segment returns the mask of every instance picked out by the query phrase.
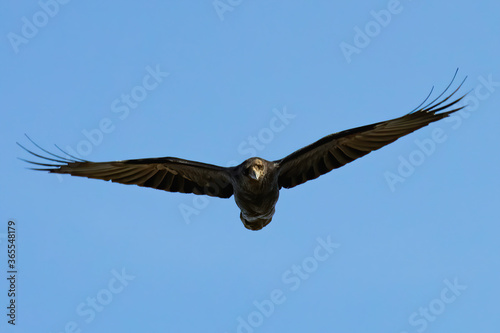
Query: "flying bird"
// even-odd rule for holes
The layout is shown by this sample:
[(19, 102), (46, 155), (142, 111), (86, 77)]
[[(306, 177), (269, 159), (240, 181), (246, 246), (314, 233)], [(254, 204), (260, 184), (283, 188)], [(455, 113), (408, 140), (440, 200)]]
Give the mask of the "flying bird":
[(430, 95), (414, 110), (401, 117), (331, 134), (278, 160), (270, 161), (257, 157), (252, 157), (233, 167), (224, 167), (172, 157), (148, 158), (106, 162), (92, 162), (78, 158), (67, 153), (56, 146), (66, 157), (54, 154), (40, 147), (28, 137), (33, 144), (48, 155), (44, 156), (33, 152), (18, 144), (29, 153), (50, 162), (37, 162), (22, 160), (42, 167), (32, 168), (38, 170), (103, 180), (126, 184), (132, 184), (172, 192), (191, 193), (229, 199), (232, 195), (241, 211), (240, 218), (246, 228), (252, 230), (260, 230), (271, 222), (279, 195), (280, 188), (292, 188), (318, 177), (355, 160), (431, 123), (447, 117), (451, 114), (465, 107), (456, 105), (466, 95), (452, 99), (466, 79), (452, 92), (448, 96), (442, 97), (450, 87), (457, 73), (446, 89), (435, 99), (424, 106)]

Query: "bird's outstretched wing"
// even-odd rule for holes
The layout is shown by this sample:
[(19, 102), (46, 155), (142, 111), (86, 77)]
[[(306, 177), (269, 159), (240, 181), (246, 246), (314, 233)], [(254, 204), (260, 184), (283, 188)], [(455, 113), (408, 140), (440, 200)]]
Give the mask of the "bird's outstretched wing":
[(126, 184), (131, 184), (173, 192), (202, 194), (224, 198), (232, 197), (233, 191), (230, 175), (229, 168), (171, 157), (138, 159), (106, 162), (93, 162), (80, 159), (65, 153), (69, 158), (63, 157), (52, 153), (40, 147), (30, 139), (33, 144), (50, 156), (43, 156), (35, 153), (18, 144), (32, 155), (55, 163), (55, 164), (26, 161), (44, 168), (33, 168), (39, 170), (103, 180)]
[(296, 151), (282, 159), (274, 162), (279, 165), (279, 176), (278, 180), (280, 188), (290, 188), (316, 178), (336, 168), (341, 167), (350, 162), (397, 140), (397, 139), (440, 119), (447, 117), (452, 113), (464, 108), (465, 106), (459, 107), (455, 105), (465, 96), (449, 101), (462, 85), (463, 81), (456, 90), (446, 97), (440, 100), (452, 84), (453, 79), (446, 89), (436, 99), (424, 106), (427, 99), (411, 112), (398, 118), (347, 130), (329, 135), (303, 148)]

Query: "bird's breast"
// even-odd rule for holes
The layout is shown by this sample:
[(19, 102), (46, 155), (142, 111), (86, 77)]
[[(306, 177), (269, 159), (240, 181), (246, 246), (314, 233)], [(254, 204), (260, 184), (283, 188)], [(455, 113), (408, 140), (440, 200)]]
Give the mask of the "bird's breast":
[(266, 192), (257, 192), (259, 193), (248, 191), (235, 191), (234, 195), (236, 203), (241, 210), (243, 216), (249, 219), (256, 218), (260, 218), (264, 216), (272, 217), (274, 212), (274, 208), (278, 199), (279, 195), (279, 189), (274, 189)]

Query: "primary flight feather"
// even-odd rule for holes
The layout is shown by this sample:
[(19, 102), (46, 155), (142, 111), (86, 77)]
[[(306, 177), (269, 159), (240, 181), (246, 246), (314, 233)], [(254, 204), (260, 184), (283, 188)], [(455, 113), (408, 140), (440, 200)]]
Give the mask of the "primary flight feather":
[(223, 198), (235, 197), (235, 201), (241, 211), (240, 218), (246, 228), (258, 231), (271, 222), (281, 188), (290, 188), (311, 180), (393, 142), (399, 138), (438, 120), (442, 119), (465, 107), (456, 105), (464, 96), (450, 100), (460, 88), (463, 82), (449, 95), (439, 100), (452, 84), (453, 80), (444, 92), (431, 102), (423, 106), (424, 102), (413, 111), (401, 117), (351, 129), (329, 135), (279, 160), (271, 161), (256, 157), (249, 158), (239, 165), (232, 167), (224, 167), (171, 157), (152, 158), (105, 162), (94, 162), (83, 160), (63, 152), (67, 157), (59, 156), (48, 151), (31, 142), (49, 156), (39, 155), (17, 144), (33, 155), (56, 164), (25, 161), (43, 167), (34, 169), (56, 173), (105, 180), (125, 184), (131, 184), (173, 192), (201, 194)]

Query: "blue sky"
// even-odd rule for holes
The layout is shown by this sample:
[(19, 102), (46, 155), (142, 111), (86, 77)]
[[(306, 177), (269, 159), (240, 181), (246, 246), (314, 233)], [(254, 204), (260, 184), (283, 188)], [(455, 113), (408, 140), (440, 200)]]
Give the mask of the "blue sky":
[[(496, 1), (467, 2), (391, 1), (361, 1), (341, 3), (330, 1), (164, 1), (43, 1), (1, 2), (1, 44), (2, 164), (0, 200), (1, 332), (9, 332), (367, 332), (498, 332), (500, 326), (499, 189), (500, 55), (500, 4)], [(273, 222), (257, 233), (243, 228), (234, 200), (214, 199), (31, 171), (18, 158), (28, 158), (15, 141), (33, 149), (24, 132), (45, 148), (55, 150), (54, 144), (94, 161), (171, 156), (224, 165), (240, 162), (254, 153), (269, 160), (276, 160), (330, 133), (404, 115), (420, 103), (434, 85), (436, 94), (446, 87), (458, 67), (457, 83), (467, 76), (462, 92), (470, 91), (467, 109), (453, 118), (433, 124), (355, 162), (291, 190), (282, 190)], [(7, 324), (7, 222), (14, 219), (17, 228), (16, 327)]]

